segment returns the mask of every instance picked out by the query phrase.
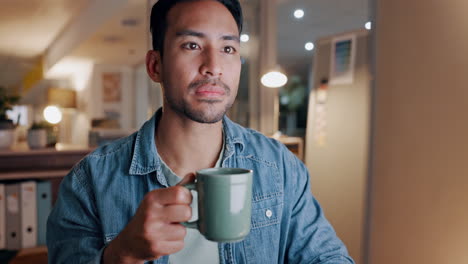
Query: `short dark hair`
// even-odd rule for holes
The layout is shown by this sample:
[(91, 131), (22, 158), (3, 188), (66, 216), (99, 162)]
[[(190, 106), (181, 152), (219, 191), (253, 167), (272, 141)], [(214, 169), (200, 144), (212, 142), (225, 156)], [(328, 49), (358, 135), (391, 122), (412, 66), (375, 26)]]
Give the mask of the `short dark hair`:
[[(153, 50), (159, 51), (162, 57), (163, 51), (163, 46), (166, 32), (168, 27), (167, 22), (167, 15), (172, 7), (181, 2), (198, 1), (196, 0), (160, 0), (153, 5), (151, 13), (150, 24), (150, 28), (152, 39)], [(242, 30), (243, 22), (243, 18), (241, 6), (238, 0), (215, 0), (222, 4), (229, 10), (236, 22), (238, 27), (239, 33), (240, 34)]]

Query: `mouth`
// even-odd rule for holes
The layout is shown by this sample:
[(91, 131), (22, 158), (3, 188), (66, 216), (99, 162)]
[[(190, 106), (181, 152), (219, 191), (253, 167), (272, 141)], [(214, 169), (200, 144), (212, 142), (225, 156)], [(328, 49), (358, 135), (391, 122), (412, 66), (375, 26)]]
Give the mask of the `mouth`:
[(194, 91), (196, 96), (207, 97), (220, 97), (225, 95), (226, 94), (225, 89), (222, 88), (222, 87), (210, 85), (204, 85), (199, 87)]
[(190, 93), (194, 96), (199, 100), (209, 102), (220, 102), (224, 100), (224, 97), (229, 96), (231, 92), (231, 90), (228, 85), (227, 85), (219, 79), (204, 79), (192, 82), (189, 86)]

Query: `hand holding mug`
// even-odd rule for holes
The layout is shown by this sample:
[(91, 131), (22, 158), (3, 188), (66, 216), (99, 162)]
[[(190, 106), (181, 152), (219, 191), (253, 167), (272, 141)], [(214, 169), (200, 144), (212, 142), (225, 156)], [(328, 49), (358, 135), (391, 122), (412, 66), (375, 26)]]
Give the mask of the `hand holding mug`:
[(162, 256), (175, 253), (183, 249), (186, 232), (186, 228), (179, 223), (187, 221), (191, 218), (191, 210), (190, 206), (192, 199), (190, 192), (185, 188), (179, 185), (193, 181), (194, 175), (188, 175), (178, 186), (162, 189), (154, 190), (146, 194), (132, 219), (122, 231), (108, 246), (104, 252), (104, 263), (142, 263), (146, 260), (156, 259)]

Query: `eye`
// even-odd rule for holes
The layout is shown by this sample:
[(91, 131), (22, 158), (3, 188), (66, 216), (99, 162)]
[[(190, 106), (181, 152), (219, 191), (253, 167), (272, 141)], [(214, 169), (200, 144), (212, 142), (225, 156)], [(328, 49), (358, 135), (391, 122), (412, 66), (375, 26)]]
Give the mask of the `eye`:
[(184, 48), (190, 50), (195, 50), (200, 49), (200, 47), (197, 43), (191, 42), (187, 42), (189, 43), (185, 43), (181, 46)]
[(236, 49), (234, 47), (230, 46), (227, 46), (223, 48), (223, 51), (228, 54), (232, 54), (236, 53)]

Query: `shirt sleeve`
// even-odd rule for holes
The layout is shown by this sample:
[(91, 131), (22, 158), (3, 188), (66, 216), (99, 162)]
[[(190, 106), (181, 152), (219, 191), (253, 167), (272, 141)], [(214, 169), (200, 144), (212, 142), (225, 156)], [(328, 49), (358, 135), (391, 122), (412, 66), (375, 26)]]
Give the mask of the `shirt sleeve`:
[(56, 203), (48, 219), (47, 226), (47, 232), (48, 262), (56, 264), (67, 263), (101, 263), (104, 246), (104, 242), (95, 205), (94, 196), (86, 180), (86, 175), (82, 168), (82, 161), (72, 169), (72, 170), (62, 181)]
[(327, 221), (319, 204), (312, 194), (310, 186), (310, 179), (308, 171), (304, 164), (298, 159), (293, 154), (289, 153), (288, 162), (290, 166), (285, 169), (287, 175), (285, 181), (287, 196), (290, 200), (288, 202), (290, 209), (289, 230), (287, 230), (287, 254), (286, 252), (287, 263), (338, 264), (355, 264), (349, 255), (345, 246), (337, 236), (331, 224)]

